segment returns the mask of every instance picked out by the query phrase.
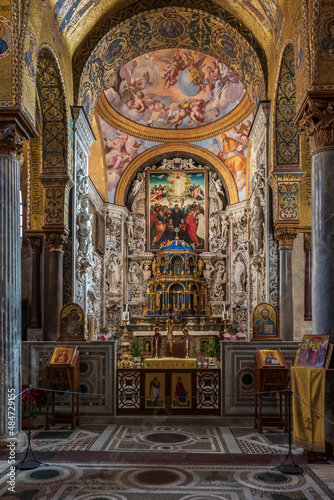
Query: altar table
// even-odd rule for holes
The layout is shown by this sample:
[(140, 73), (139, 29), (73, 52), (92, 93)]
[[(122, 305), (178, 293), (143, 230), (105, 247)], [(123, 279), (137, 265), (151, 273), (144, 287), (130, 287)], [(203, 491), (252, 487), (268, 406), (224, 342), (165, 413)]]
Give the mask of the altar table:
[(177, 358), (165, 357), (163, 358), (146, 358), (144, 362), (144, 368), (147, 369), (193, 369), (197, 368), (197, 358)]

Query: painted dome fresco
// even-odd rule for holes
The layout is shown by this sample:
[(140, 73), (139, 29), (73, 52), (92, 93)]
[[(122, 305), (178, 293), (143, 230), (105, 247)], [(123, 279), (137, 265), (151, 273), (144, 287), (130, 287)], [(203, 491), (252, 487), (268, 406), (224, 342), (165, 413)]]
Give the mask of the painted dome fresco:
[[(119, 68), (110, 79), (104, 92), (106, 99), (113, 110), (125, 118), (142, 125), (153, 128), (168, 129), (185, 129), (199, 127), (213, 122), (224, 117), (241, 102), (245, 94), (245, 89), (238, 77), (230, 68), (216, 58), (198, 51), (184, 48), (169, 48), (146, 53), (131, 60)], [(231, 40), (230, 52), (235, 49)]]

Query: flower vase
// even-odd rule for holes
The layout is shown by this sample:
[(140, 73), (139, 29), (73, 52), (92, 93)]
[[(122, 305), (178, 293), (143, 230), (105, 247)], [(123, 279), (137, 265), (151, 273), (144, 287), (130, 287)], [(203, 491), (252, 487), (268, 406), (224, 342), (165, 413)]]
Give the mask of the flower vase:
[[(25, 430), (29, 429), (29, 418), (22, 418), (22, 429)], [(36, 423), (36, 417), (31, 417), (30, 420), (30, 427), (33, 428), (35, 427)]]

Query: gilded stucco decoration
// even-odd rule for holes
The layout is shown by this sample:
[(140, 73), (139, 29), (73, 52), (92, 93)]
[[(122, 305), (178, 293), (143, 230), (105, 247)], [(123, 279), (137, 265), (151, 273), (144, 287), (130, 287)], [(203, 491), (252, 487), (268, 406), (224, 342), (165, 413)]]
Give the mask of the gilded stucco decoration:
[(181, 144), (175, 143), (172, 144), (157, 146), (146, 151), (132, 161), (120, 179), (116, 190), (115, 203), (118, 205), (125, 205), (130, 186), (137, 172), (150, 165), (159, 163), (159, 157), (170, 158), (175, 157), (193, 158), (201, 164), (210, 166), (219, 176), (223, 184), (227, 194), (228, 202), (231, 204), (239, 202), (237, 188), (234, 179), (229, 169), (212, 153), (194, 145)]
[(294, 51), (292, 45), (288, 45), (284, 52), (280, 72), (276, 102), (276, 163), (276, 168), (291, 168), (299, 166), (299, 140), (298, 127), (295, 123), (296, 107), (296, 88), (294, 71), (295, 59)]
[[(247, 90), (253, 109), (265, 94), (265, 86), (264, 77), (260, 62), (255, 51), (238, 32), (227, 23), (223, 23), (216, 17), (207, 14), (195, 9), (178, 8), (177, 12), (173, 7), (160, 9), (135, 16), (130, 20), (122, 23), (112, 30), (101, 40), (92, 53), (84, 68), (81, 79), (78, 103), (83, 105), (88, 117), (92, 118), (97, 100), (102, 90), (119, 87), (115, 81), (120, 69), (131, 60), (142, 56), (142, 63), (147, 63), (148, 53), (168, 47), (172, 49), (182, 45), (187, 54), (189, 63), (184, 56), (172, 54), (165, 64), (176, 67), (178, 63), (172, 58), (181, 57), (184, 64), (189, 64), (191, 81), (187, 78), (187, 85), (192, 84), (192, 90), (209, 83), (209, 72), (204, 73), (203, 67), (196, 67), (201, 58), (195, 59), (193, 51), (199, 47), (204, 54), (213, 58), (216, 63), (223, 64), (238, 77), (243, 85)], [(169, 32), (164, 26), (166, 22), (174, 23)], [(130, 72), (128, 88), (134, 85), (135, 78), (131, 78)], [(142, 91), (137, 87), (136, 96)], [(146, 76), (146, 87), (150, 87)], [(137, 84), (143, 86), (143, 80)], [(189, 62), (192, 57), (195, 62)], [(125, 80), (128, 75), (124, 75)]]

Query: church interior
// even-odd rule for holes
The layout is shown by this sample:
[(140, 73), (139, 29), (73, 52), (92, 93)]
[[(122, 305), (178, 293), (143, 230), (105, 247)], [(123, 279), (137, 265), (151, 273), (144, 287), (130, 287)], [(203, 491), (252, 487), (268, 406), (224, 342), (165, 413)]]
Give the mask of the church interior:
[(334, 199), (331, 188), (334, 157), (334, 4), (333, 0), (159, 0), (153, 5), (142, 0), (0, 0), (0, 388), (0, 498), (31, 500), (101, 500), (318, 499), (334, 498), (334, 318)]

